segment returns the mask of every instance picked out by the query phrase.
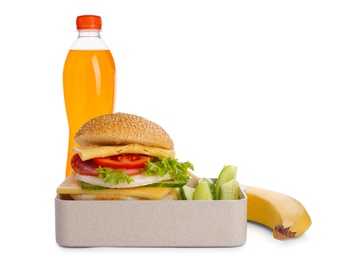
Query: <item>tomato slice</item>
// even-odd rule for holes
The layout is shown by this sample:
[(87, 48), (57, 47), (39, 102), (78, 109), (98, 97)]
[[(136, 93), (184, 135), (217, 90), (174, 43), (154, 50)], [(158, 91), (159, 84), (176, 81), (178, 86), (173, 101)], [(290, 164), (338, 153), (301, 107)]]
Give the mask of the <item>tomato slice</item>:
[(93, 161), (96, 164), (103, 167), (108, 167), (120, 169), (133, 169), (140, 168), (146, 165), (148, 161), (152, 161), (153, 157), (145, 155), (133, 154), (120, 154), (122, 155), (118, 155), (101, 158), (94, 158)]

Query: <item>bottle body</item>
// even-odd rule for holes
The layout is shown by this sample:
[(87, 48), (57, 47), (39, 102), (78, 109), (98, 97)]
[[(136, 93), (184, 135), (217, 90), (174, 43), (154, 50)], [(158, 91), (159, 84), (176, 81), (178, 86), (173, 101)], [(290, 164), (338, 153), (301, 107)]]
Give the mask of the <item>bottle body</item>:
[(91, 32), (86, 32), (87, 36), (83, 36), (81, 31), (79, 36), (70, 49), (65, 61), (63, 73), (63, 82), (65, 105), (69, 128), (68, 154), (67, 158), (66, 177), (70, 174), (72, 170), (70, 162), (73, 155), (72, 148), (78, 145), (74, 142), (74, 136), (82, 125), (87, 121), (102, 114), (112, 113), (114, 110), (115, 102), (116, 74), (115, 63), (111, 53), (100, 38), (91, 34)]

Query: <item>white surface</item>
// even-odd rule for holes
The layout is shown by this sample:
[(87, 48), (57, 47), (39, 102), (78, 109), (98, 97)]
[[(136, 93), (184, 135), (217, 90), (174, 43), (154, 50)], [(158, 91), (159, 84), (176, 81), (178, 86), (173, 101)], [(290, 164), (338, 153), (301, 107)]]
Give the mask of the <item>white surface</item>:
[[(342, 127), (341, 122), (342, 105), (340, 92), (342, 80), (342, 3), (338, 1), (76, 1), (37, 1), (7, 1), (0, 4), (1, 39), (0, 43), (1, 57), (0, 98), (2, 149), (1, 221), (1, 255), (39, 257), (45, 256), (65, 259), (126, 256), (154, 259), (165, 257), (239, 257), (243, 259), (256, 256), (266, 259), (284, 259), (339, 254), (339, 222), (341, 215), (338, 211), (341, 168)], [(263, 187), (289, 194), (303, 203), (312, 217), (313, 225), (302, 238), (283, 242), (273, 239), (271, 231), (255, 224), (248, 224), (247, 242), (243, 247), (224, 249), (103, 248), (73, 249), (61, 248), (55, 243), (54, 218), (54, 202), (55, 190), (64, 177), (68, 132), (63, 100), (62, 73), (64, 59), (76, 36), (75, 16), (89, 13), (101, 15), (103, 19), (103, 39), (111, 50), (116, 63), (118, 84), (116, 111), (135, 113), (146, 117), (162, 125), (174, 139), (177, 155), (182, 160), (190, 160), (195, 166), (197, 176), (216, 177), (225, 163), (237, 165), (239, 183)]]

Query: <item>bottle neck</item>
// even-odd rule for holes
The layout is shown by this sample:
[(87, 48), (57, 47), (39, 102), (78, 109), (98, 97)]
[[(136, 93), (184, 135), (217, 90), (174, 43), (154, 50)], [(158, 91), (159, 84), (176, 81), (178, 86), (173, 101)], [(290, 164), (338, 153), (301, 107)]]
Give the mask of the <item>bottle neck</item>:
[(93, 30), (78, 30), (78, 37), (75, 41), (71, 47), (71, 49), (76, 50), (108, 50), (108, 48), (102, 39), (100, 35), (101, 30), (97, 30), (91, 29)]
[(101, 37), (100, 34), (100, 30), (78, 30), (78, 37)]

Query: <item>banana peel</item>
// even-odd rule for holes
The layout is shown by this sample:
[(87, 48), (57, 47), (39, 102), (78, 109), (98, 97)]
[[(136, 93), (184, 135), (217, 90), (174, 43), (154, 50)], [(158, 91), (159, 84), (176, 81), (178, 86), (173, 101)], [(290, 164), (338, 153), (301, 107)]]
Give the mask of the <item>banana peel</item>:
[(303, 205), (297, 200), (287, 195), (273, 191), (246, 185), (241, 185), (245, 190), (247, 197), (247, 220), (264, 225), (272, 229), (274, 238), (280, 240), (287, 240), (293, 237), (298, 237), (304, 234), (308, 230), (312, 223), (310, 216)]

